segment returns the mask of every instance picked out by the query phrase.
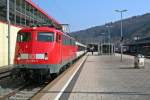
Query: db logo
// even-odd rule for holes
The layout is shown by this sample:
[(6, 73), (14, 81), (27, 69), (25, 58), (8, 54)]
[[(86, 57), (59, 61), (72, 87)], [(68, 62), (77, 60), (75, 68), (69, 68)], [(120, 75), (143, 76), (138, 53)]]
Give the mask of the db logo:
[(35, 59), (35, 54), (30, 54), (29, 57), (29, 59)]

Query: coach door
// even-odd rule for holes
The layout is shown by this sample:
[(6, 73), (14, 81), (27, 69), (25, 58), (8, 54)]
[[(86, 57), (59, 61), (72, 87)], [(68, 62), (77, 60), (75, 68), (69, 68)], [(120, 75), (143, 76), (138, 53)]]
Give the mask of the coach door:
[(57, 33), (56, 40), (58, 46), (58, 50), (59, 54), (58, 53), (59, 56), (59, 60), (61, 64), (62, 62), (62, 39), (61, 34)]

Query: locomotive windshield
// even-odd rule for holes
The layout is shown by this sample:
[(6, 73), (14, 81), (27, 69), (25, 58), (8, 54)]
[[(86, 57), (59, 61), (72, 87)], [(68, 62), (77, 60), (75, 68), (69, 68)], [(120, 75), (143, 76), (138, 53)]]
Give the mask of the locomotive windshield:
[(26, 42), (30, 40), (31, 38), (31, 33), (27, 32), (20, 32), (19, 34), (18, 32), (17, 38), (17, 42)]
[(54, 40), (54, 33), (50, 32), (38, 32), (37, 35), (37, 41), (49, 42), (53, 42)]

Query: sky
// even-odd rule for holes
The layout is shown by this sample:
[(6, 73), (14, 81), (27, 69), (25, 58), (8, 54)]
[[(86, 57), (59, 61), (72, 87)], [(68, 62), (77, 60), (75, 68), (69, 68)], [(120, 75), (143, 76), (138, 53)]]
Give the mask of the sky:
[(133, 16), (145, 14), (150, 12), (150, 1), (148, 0), (31, 0), (35, 3), (46, 12), (51, 16), (56, 19), (59, 23), (65, 24), (69, 24), (71, 32), (85, 29), (96, 26), (103, 25), (106, 23), (113, 22), (119, 20), (120, 20), (120, 14), (114, 11), (117, 10), (125, 10), (123, 9), (129, 10), (123, 14), (124, 19), (125, 18), (128, 18)]

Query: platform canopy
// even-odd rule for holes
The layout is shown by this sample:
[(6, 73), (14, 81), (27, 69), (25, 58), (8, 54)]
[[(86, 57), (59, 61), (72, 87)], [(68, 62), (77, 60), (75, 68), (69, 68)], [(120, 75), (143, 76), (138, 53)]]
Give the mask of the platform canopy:
[[(10, 18), (11, 24), (18, 26), (25, 27), (27, 27), (33, 25), (41, 25), (41, 24), (54, 26), (55, 27), (58, 29), (62, 29), (62, 25), (49, 15), (47, 13), (34, 3), (33, 4), (32, 0), (12, 0), (8, 1), (10, 2)], [(7, 3), (6, 1), (8, 0), (0, 0), (0, 21), (5, 22), (7, 22), (6, 17), (7, 19), (6, 14)]]

